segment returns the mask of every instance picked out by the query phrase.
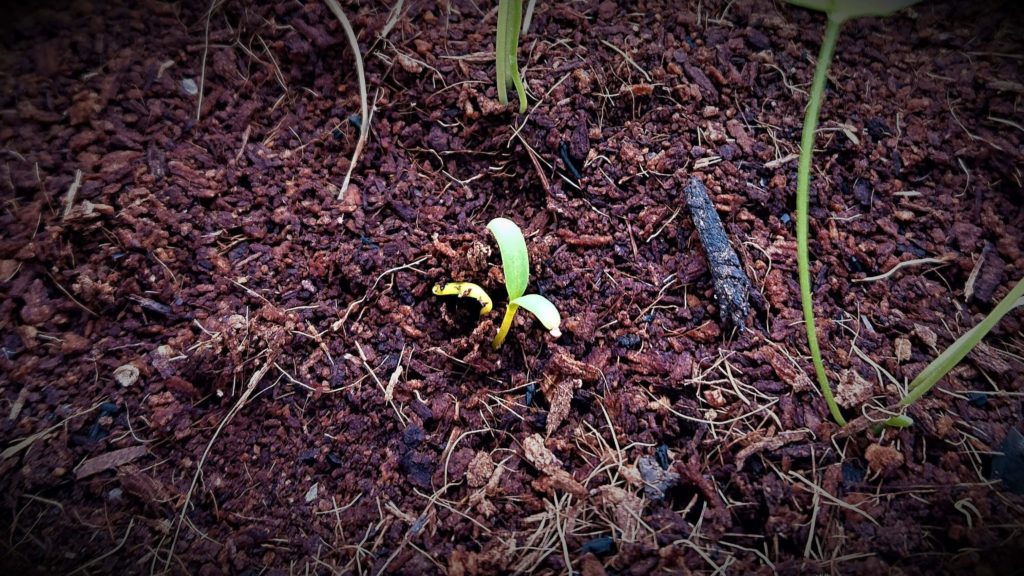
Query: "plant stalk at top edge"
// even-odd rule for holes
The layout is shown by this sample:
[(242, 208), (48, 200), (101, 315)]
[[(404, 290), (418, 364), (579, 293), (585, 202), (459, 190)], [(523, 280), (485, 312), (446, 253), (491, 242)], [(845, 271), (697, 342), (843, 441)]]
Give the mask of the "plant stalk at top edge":
[(509, 1), (499, 1), (496, 31), (496, 42), (495, 46), (496, 64), (496, 75), (497, 95), (500, 103), (504, 105), (508, 104), (507, 91), (508, 68), (507, 35), (507, 24), (509, 8)]
[(841, 426), (845, 426), (846, 422), (833, 396), (822, 360), (817, 337), (813, 307), (809, 266), (808, 234), (809, 220), (809, 184), (814, 143), (827, 75), (834, 53), (842, 22), (829, 18), (816, 66), (803, 127), (799, 160), (796, 203), (797, 219), (796, 223), (798, 272), (802, 307), (809, 347), (819, 386), (833, 418)]

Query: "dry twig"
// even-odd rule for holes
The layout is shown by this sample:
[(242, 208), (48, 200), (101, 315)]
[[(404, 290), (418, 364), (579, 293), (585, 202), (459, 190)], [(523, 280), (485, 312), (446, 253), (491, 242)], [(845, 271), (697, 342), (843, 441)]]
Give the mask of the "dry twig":
[(324, 0), (341, 23), (353, 52), (355, 62), (360, 94), (361, 116), (360, 134), (348, 169), (339, 193), (337, 200), (341, 200), (346, 192), (350, 183), (352, 173), (366, 143), (369, 133), (370, 116), (369, 115), (367, 89), (362, 57), (359, 47), (357, 37), (349, 21), (336, 0)]

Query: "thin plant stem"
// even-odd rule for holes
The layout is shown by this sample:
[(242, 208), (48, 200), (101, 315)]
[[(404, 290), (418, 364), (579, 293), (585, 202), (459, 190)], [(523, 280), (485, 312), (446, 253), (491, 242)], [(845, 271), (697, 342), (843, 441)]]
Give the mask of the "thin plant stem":
[(519, 100), (519, 110), (520, 114), (525, 113), (527, 106), (527, 98), (518, 65), (518, 52), (520, 32), (520, 25), (522, 18), (522, 0), (510, 0), (508, 31), (509, 52), (508, 56), (509, 62), (508, 69)]
[(535, 8), (536, 0), (528, 0), (527, 5), (523, 19), (521, 30), (521, 33), (524, 34), (528, 33), (532, 20), (533, 13)]
[(499, 102), (504, 105), (508, 104), (507, 87), (510, 81), (516, 90), (519, 100), (519, 113), (525, 113), (527, 106), (527, 98), (518, 67), (518, 51), (520, 32), (520, 24), (522, 20), (522, 0), (499, 0), (495, 50), (496, 74), (496, 80)]
[(505, 314), (500, 328), (492, 344), (493, 349), (496, 350), (501, 347), (510, 329), (515, 316), (519, 308), (517, 304), (510, 303)]
[(357, 37), (348, 19), (337, 0), (324, 0), (342, 26), (351, 48), (355, 61), (360, 97), (360, 134), (342, 185), (337, 198), (338, 201), (342, 200), (349, 186), (353, 171), (369, 137), (370, 119), (368, 100), (368, 94), (362, 57)]
[(499, 0), (496, 31), (495, 58), (496, 56), (496, 79), (498, 98), (500, 103), (504, 105), (508, 103), (507, 93), (508, 65), (507, 37), (508, 33), (507, 21), (509, 18), (509, 5), (512, 0)]
[(816, 330), (810, 279), (808, 240), (809, 216), (809, 184), (814, 142), (827, 77), (842, 23), (829, 18), (818, 58), (803, 126), (798, 173), (796, 206), (797, 216), (797, 260), (801, 299), (806, 331), (813, 364), (822, 394), (835, 421), (841, 426), (845, 426), (846, 422), (834, 398), (822, 360)]
[(909, 393), (902, 399), (901, 404), (906, 407), (919, 399), (926, 393), (969, 353), (1005, 315), (1017, 306), (1021, 304), (1020, 300), (1024, 297), (1024, 277), (1013, 288), (980, 323), (960, 337), (925, 368), (915, 378), (908, 387)]

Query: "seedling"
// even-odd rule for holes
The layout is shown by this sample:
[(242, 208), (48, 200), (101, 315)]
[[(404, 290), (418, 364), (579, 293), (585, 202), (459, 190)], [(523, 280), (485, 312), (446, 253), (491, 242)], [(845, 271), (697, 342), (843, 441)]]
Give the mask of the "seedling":
[(846, 422), (833, 396), (823, 364), (817, 338), (811, 291), (808, 247), (809, 209), (809, 183), (814, 141), (827, 77), (841, 26), (848, 19), (864, 16), (884, 16), (915, 3), (920, 0), (784, 0), (788, 3), (827, 13), (828, 20), (813, 79), (803, 126), (799, 161), (796, 204), (797, 218), (796, 228), (798, 272), (803, 313), (810, 352), (821, 391), (833, 417), (840, 426), (844, 426)]
[[(529, 278), (529, 261), (527, 247), (521, 230), (514, 222), (505, 218), (497, 218), (488, 223), (487, 228), (494, 236), (498, 244), (501, 255), (506, 289), (510, 301), (499, 330), (492, 343), (494, 349), (500, 348), (508, 333), (519, 308), (525, 309), (533, 314), (555, 338), (560, 336), (560, 314), (555, 306), (544, 297), (538, 294), (525, 294)], [(486, 315), (492, 308), (492, 300), (483, 288), (475, 284), (466, 282), (439, 283), (433, 287), (433, 294), (441, 296), (454, 296), (476, 299), (481, 305), (480, 316)]]
[[(909, 406), (919, 399), (967, 355), (1002, 318), (1016, 307), (1024, 305), (1024, 277), (1014, 287), (981, 322), (956, 340), (916, 376), (909, 386), (907, 395), (901, 400), (900, 405), (905, 408)], [(884, 425), (892, 427), (906, 427), (913, 422), (904, 414), (889, 419)]]
[(520, 75), (518, 65), (518, 49), (522, 16), (522, 0), (499, 0), (497, 22), (495, 53), (497, 93), (500, 103), (508, 105), (507, 88), (507, 83), (511, 81), (517, 92), (519, 100), (519, 113), (525, 113), (527, 106), (526, 93)]
[[(808, 244), (809, 179), (814, 142), (827, 75), (842, 24), (849, 19), (864, 16), (885, 16), (921, 0), (784, 0), (791, 4), (825, 12), (828, 20), (813, 79), (802, 132), (797, 188), (797, 243), (798, 271), (802, 305), (808, 342), (819, 385), (833, 418), (843, 427), (846, 423), (833, 396), (823, 364), (817, 338), (810, 283)], [(924, 395), (973, 349), (1000, 319), (1016, 307), (1024, 304), (1024, 278), (997, 305), (983, 321), (959, 338), (914, 378), (899, 405), (905, 409)], [(891, 417), (884, 425), (892, 427), (908, 427), (913, 421), (904, 414)]]
[(536, 294), (524, 295), (529, 280), (529, 263), (527, 247), (521, 229), (513, 222), (505, 218), (495, 218), (487, 226), (497, 241), (501, 255), (506, 287), (510, 302), (499, 330), (492, 344), (494, 349), (499, 348), (503, 343), (518, 309), (523, 308), (535, 315), (556, 339), (561, 335), (559, 328), (561, 319), (557, 308), (543, 296)]
[(440, 296), (456, 296), (464, 298), (471, 298), (477, 301), (481, 306), (479, 314), (481, 317), (491, 312), (493, 305), (492, 300), (483, 288), (476, 284), (468, 282), (450, 282), (436, 284), (432, 290), (433, 294)]

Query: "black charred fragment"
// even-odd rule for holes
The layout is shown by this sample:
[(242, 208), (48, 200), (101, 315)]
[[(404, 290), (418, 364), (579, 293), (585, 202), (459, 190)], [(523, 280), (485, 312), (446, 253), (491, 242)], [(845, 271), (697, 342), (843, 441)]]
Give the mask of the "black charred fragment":
[(669, 467), (670, 463), (669, 458), (668, 447), (666, 444), (662, 444), (657, 447), (655, 454), (656, 459), (659, 465), (662, 469), (667, 471)]
[(586, 542), (580, 549), (580, 554), (592, 553), (596, 556), (603, 557), (615, 552), (616, 547), (613, 538), (606, 536), (600, 536), (592, 539)]
[(561, 141), (559, 145), (559, 154), (568, 171), (578, 184), (582, 177), (582, 175), (579, 168), (575, 164), (569, 153), (569, 146), (565, 141)]
[(639, 349), (642, 342), (641, 336), (633, 333), (628, 333), (617, 338), (616, 343), (624, 348), (634, 350)]
[(149, 298), (133, 295), (129, 297), (129, 298), (137, 303), (141, 307), (145, 309), (165, 316), (171, 316), (171, 311), (170, 307)]
[(967, 396), (967, 400), (970, 405), (979, 408), (983, 408), (987, 405), (988, 401), (988, 395), (983, 393), (975, 392), (968, 392), (966, 396)]
[(748, 299), (750, 291), (750, 283), (735, 252), (730, 245), (726, 232), (701, 180), (691, 177), (685, 188), (686, 197), (692, 218), (705, 251), (712, 276), (714, 292), (720, 309), (720, 315), (723, 322), (730, 322), (742, 332), (745, 328), (746, 319), (750, 311)]
[(1001, 480), (1006, 489), (1018, 494), (1024, 494), (1024, 437), (1015, 426), (997, 449), (999, 453), (992, 458), (992, 480)]

